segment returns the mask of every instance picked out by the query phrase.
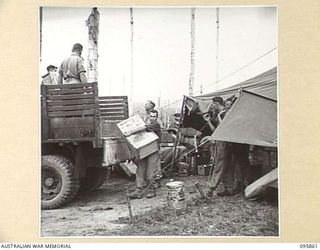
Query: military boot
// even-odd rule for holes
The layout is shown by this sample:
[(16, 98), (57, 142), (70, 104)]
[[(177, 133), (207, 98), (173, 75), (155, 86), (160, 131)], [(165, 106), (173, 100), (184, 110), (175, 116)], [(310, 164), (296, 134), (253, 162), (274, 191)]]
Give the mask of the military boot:
[(132, 199), (139, 199), (143, 198), (143, 193), (141, 188), (136, 188), (136, 190), (132, 192), (127, 194), (128, 197)]
[(213, 196), (213, 192), (217, 189), (213, 187), (209, 187), (209, 189), (206, 193), (207, 198), (208, 197), (212, 197)]
[(146, 197), (148, 198), (152, 198), (156, 196), (156, 193), (155, 188), (150, 188), (147, 192), (147, 193)]

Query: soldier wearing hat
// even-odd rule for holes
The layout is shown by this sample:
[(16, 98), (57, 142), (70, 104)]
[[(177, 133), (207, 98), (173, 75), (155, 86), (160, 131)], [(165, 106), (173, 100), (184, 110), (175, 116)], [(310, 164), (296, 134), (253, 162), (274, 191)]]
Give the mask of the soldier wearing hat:
[(57, 67), (53, 65), (49, 65), (47, 68), (47, 74), (43, 75), (42, 78), (42, 84), (47, 85), (52, 85), (57, 84), (57, 74), (56, 76)]
[(86, 71), (83, 64), (83, 59), (81, 55), (83, 48), (82, 44), (77, 43), (75, 45), (74, 43), (72, 50), (72, 54), (62, 62), (60, 67), (59, 70), (59, 74), (58, 83), (61, 84), (72, 84), (87, 83)]

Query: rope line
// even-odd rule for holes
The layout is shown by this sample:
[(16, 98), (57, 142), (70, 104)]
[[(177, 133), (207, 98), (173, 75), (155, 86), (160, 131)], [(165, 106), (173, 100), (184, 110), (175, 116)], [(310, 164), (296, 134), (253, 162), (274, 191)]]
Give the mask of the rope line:
[[(207, 89), (207, 88), (222, 81), (235, 74), (247, 67), (264, 57), (272, 52), (278, 48), (279, 47), (274, 47), (274, 48), (265, 53), (253, 60), (247, 64), (234, 71), (218, 80), (217, 80), (213, 83), (206, 86), (201, 90)], [(182, 98), (171, 103), (161, 107), (160, 109), (161, 111), (167, 107), (180, 101), (184, 99)], [(194, 93), (196, 93), (200, 92), (200, 90), (198, 90)]]

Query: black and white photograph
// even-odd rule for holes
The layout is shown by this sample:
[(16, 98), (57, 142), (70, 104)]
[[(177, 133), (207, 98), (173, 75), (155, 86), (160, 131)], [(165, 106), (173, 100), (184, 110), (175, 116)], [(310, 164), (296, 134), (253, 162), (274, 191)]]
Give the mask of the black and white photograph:
[(278, 7), (270, 5), (208, 6), (117, 6), (60, 7), (44, 5), (38, 9), (39, 103), (41, 125), (39, 171), (39, 236), (43, 238), (58, 237), (102, 237), (115, 238), (156, 237), (247, 238), (264, 237), (277, 239), (281, 236), (280, 223), (280, 192), (278, 123), (278, 73)]

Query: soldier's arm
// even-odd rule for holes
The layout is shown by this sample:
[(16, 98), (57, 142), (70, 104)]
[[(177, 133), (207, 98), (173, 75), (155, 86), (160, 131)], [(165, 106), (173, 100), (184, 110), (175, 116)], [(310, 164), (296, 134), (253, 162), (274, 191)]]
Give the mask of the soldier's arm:
[(214, 132), (216, 128), (212, 123), (210, 119), (209, 121), (207, 121), (208, 124), (212, 132)]
[(88, 81), (86, 76), (84, 72), (83, 72), (79, 73), (79, 74), (81, 82), (82, 83), (87, 83)]
[(147, 129), (147, 131), (152, 131), (156, 133), (160, 133), (161, 131), (161, 127), (159, 123), (155, 122), (155, 123), (148, 124), (146, 125)]
[(86, 75), (85, 76), (86, 71), (83, 64), (83, 60), (81, 59), (79, 59), (77, 66), (78, 64), (78, 72), (80, 79), (81, 83), (87, 83), (88, 81)]
[(61, 84), (64, 82), (62, 81), (63, 79), (62, 73), (63, 74), (61, 69), (60, 67), (57, 81), (57, 84)]

